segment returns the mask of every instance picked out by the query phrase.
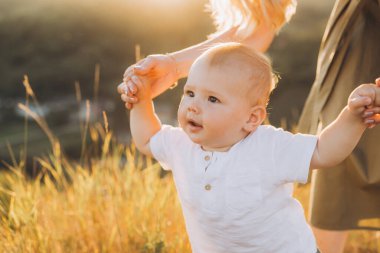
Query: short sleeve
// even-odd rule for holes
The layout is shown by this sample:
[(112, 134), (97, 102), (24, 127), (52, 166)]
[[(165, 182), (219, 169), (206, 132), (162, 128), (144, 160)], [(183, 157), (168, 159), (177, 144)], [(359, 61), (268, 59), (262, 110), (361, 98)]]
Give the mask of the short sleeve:
[(160, 130), (151, 138), (149, 143), (152, 154), (155, 159), (160, 163), (164, 170), (172, 170), (175, 163), (175, 159), (179, 159), (181, 151), (177, 147), (182, 147), (186, 144), (188, 139), (186, 135), (181, 128), (174, 127), (167, 125), (163, 125)]
[(317, 137), (313, 135), (301, 134), (293, 134), (282, 129), (276, 129), (273, 151), (273, 158), (275, 165), (276, 172), (279, 180), (285, 183), (291, 182), (295, 182), (306, 183), (309, 175), (311, 159), (317, 142)]

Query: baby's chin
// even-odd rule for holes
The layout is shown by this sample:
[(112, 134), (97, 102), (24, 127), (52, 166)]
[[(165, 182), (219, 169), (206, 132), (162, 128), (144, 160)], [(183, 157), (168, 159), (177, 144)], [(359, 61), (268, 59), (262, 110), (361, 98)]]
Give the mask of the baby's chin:
[(182, 128), (186, 134), (191, 140), (193, 142), (200, 145), (204, 144), (203, 140), (204, 139), (200, 138), (194, 134), (187, 130)]
[(214, 147), (208, 142), (203, 139), (193, 135), (194, 134), (189, 133), (185, 130), (184, 130), (185, 132), (192, 142), (198, 145), (205, 151), (217, 151), (220, 149)]

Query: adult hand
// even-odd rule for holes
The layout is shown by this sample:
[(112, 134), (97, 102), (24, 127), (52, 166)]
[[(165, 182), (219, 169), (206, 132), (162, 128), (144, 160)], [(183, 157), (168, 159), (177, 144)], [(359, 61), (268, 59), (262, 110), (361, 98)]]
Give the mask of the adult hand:
[(138, 88), (136, 84), (136, 77), (139, 76), (144, 77), (149, 84), (150, 82), (152, 93), (152, 98), (160, 94), (174, 84), (179, 78), (177, 64), (173, 57), (169, 55), (157, 54), (155, 55), (151, 55), (141, 60), (135, 64), (128, 67), (123, 76), (123, 83), (119, 84), (118, 89), (119, 94), (125, 94), (128, 96), (123, 96), (122, 99), (125, 103), (126, 108), (131, 109), (133, 106), (133, 104), (138, 102), (136, 95), (138, 91)]

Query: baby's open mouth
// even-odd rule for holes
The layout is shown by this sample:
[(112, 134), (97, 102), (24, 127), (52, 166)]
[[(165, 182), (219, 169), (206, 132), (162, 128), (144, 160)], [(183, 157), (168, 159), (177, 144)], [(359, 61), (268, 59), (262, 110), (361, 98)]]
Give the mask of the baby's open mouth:
[(200, 124), (199, 124), (196, 122), (192, 120), (189, 120), (188, 123), (189, 124), (193, 127), (200, 127), (201, 129), (202, 125)]

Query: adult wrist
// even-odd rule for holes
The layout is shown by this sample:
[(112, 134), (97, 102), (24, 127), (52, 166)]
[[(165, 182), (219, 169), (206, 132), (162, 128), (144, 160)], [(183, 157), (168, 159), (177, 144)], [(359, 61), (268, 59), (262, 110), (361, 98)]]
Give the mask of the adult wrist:
[(175, 88), (178, 84), (178, 80), (179, 80), (181, 76), (180, 75), (178, 63), (174, 56), (170, 53), (166, 53), (166, 56), (168, 56), (170, 60), (171, 60), (174, 65), (175, 69), (174, 71), (174, 75), (176, 80), (173, 85), (168, 88), (172, 89)]

